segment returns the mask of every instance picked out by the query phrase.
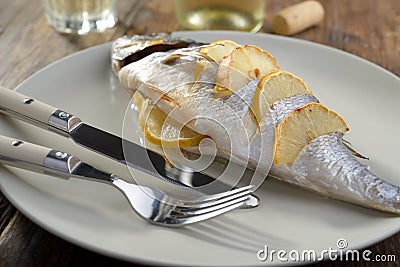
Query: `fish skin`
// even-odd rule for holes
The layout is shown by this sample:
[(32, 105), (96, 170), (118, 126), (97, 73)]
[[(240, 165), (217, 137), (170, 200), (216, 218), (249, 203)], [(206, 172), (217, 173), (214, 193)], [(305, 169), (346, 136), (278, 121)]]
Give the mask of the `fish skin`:
[(367, 166), (359, 162), (343, 144), (342, 133), (336, 132), (318, 137), (305, 146), (296, 159), (290, 166), (283, 166), (275, 165), (271, 168), (270, 175), (286, 182), (314, 191), (331, 198), (356, 204), (388, 212), (400, 214), (400, 188), (381, 179), (371, 172)]
[[(180, 104), (186, 104), (184, 112), (173, 118), (186, 123), (187, 119), (209, 114), (212, 109), (216, 120), (220, 120), (228, 127), (227, 131), (235, 134), (244, 130), (246, 137), (234, 143), (234, 149), (230, 151), (230, 145), (227, 140), (223, 138), (223, 132), (217, 129), (214, 124), (195, 120), (187, 125), (194, 130), (211, 137), (218, 147), (218, 155), (229, 159), (232, 155), (240, 160), (245, 160), (247, 155), (247, 166), (254, 167), (265, 163), (258, 160), (261, 153), (268, 154), (272, 151), (260, 151), (261, 133), (266, 134), (268, 140), (274, 139), (275, 126), (291, 111), (309, 102), (319, 102), (314, 96), (305, 94), (278, 101), (271, 106), (271, 113), (265, 117), (272, 117), (274, 121), (262, 122), (259, 128), (255, 124), (251, 114), (249, 108), (255, 89), (255, 82), (251, 83), (234, 94), (226, 98), (214, 98), (212, 90), (215, 79), (215, 65), (206, 69), (200, 78), (203, 83), (198, 83), (193, 87), (193, 74), (197, 57), (193, 55), (198, 53), (200, 49), (194, 48), (152, 54), (138, 61), (125, 66), (119, 71), (118, 75), (122, 85), (134, 91), (138, 90), (145, 96), (157, 101), (157, 106), (167, 114), (174, 108), (166, 101), (158, 101), (160, 94), (165, 93)], [(269, 175), (278, 179), (318, 193), (328, 197), (383, 211), (400, 214), (400, 188), (383, 180), (372, 173), (367, 166), (359, 162), (346, 147), (343, 142), (341, 133), (331, 133), (315, 139), (305, 146), (292, 164), (282, 166), (274, 164), (271, 168)], [(179, 58), (167, 66), (164, 62), (174, 53), (182, 53), (190, 54)], [(236, 112), (235, 116), (230, 116), (226, 110), (226, 106)], [(269, 169), (268, 163), (264, 165), (265, 169)], [(184, 86), (174, 87), (179, 84)]]
[[(144, 57), (149, 54), (159, 51), (166, 51), (186, 47), (197, 47), (202, 45), (205, 43), (200, 43), (193, 40), (180, 38), (173, 38), (170, 33), (155, 33), (148, 35), (143, 35), (123, 36), (114, 41), (112, 45), (111, 61), (111, 65), (113, 72), (117, 75), (120, 69), (124, 66), (132, 62)], [(135, 55), (135, 57), (131, 58), (132, 55)]]
[(318, 103), (320, 102), (318, 100), (314, 95), (310, 94), (299, 94), (274, 102), (270, 107), (271, 111), (274, 118), (275, 124), (277, 125), (289, 114), (294, 110), (303, 106), (311, 102)]

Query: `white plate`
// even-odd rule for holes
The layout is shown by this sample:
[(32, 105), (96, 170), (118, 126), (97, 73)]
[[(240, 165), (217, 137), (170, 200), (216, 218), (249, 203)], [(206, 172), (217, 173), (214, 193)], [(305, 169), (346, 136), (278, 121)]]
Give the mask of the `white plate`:
[[(264, 262), (258, 261), (257, 252), (267, 245), (269, 249), (299, 250), (315, 250), (318, 254), (329, 248), (337, 249), (336, 241), (341, 238), (346, 239), (350, 248), (362, 248), (385, 238), (400, 230), (400, 217), (387, 214), (327, 199), (291, 186), (274, 181), (267, 181), (257, 192), (263, 204), (257, 209), (245, 211), (239, 210), (213, 220), (182, 229), (172, 229), (159, 227), (146, 223), (134, 214), (124, 199), (117, 191), (102, 184), (91, 183), (74, 179), (67, 181), (15, 169), (1, 167), (0, 172), (1, 190), (19, 210), (42, 227), (71, 242), (100, 253), (131, 261), (160, 265), (246, 266), (272, 264), (269, 259)], [(183, 32), (179, 35), (203, 41), (211, 41), (219, 39), (231, 39), (240, 43), (255, 44), (271, 52), (277, 59), (281, 67), (303, 77), (322, 102), (342, 114), (352, 128), (348, 138), (359, 151), (371, 158), (369, 162), (375, 172), (393, 183), (400, 185), (400, 167), (397, 156), (400, 146), (397, 102), (400, 98), (400, 81), (398, 77), (381, 68), (362, 59), (335, 49), (300, 40), (268, 35), (226, 32)], [(128, 99), (110, 70), (109, 55), (110, 44), (106, 44), (89, 49), (60, 60), (32, 76), (19, 86), (17, 90), (80, 116), (87, 122), (117, 134), (121, 134), (121, 125)], [(83, 160), (126, 176), (128, 172), (116, 163), (87, 151), (56, 135), (0, 116), (0, 133), (23, 138), (29, 141), (62, 149), (80, 156)], [(290, 264), (277, 260), (273, 264)]]

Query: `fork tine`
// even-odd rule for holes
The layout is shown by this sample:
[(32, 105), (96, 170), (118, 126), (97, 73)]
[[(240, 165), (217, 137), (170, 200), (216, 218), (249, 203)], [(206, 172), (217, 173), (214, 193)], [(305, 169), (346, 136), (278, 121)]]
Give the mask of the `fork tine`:
[(221, 204), (225, 203), (229, 201), (237, 199), (244, 196), (247, 196), (253, 192), (252, 190), (248, 190), (242, 191), (244, 190), (240, 190), (236, 192), (238, 193), (233, 194), (229, 194), (223, 197), (210, 200), (210, 201), (195, 203), (194, 204), (190, 206), (186, 205), (177, 205), (176, 208), (177, 211), (188, 212), (192, 211), (193, 212), (200, 209), (204, 209), (208, 207), (212, 207)]
[(247, 197), (245, 197), (239, 202), (235, 202), (223, 205), (221, 208), (212, 210), (210, 212), (197, 215), (195, 215), (183, 217), (173, 218), (175, 217), (168, 218), (169, 224), (165, 226), (181, 226), (195, 223), (209, 219), (210, 219), (228, 212), (237, 208), (241, 206), (247, 199)]
[(245, 187), (241, 187), (236, 189), (224, 192), (211, 195), (203, 196), (194, 200), (188, 201), (184, 201), (179, 205), (182, 206), (191, 207), (199, 205), (203, 203), (208, 203), (214, 200), (216, 200), (231, 196), (246, 191), (252, 191), (253, 193), (254, 188), (253, 184)]
[(206, 213), (216, 210), (220, 209), (228, 205), (230, 205), (241, 202), (246, 201), (250, 192), (245, 193), (240, 195), (234, 198), (220, 203), (216, 203), (213, 205), (209, 205), (204, 207), (192, 209), (189, 209), (177, 207), (171, 212), (169, 216), (172, 217), (176, 218), (183, 217), (195, 216)]

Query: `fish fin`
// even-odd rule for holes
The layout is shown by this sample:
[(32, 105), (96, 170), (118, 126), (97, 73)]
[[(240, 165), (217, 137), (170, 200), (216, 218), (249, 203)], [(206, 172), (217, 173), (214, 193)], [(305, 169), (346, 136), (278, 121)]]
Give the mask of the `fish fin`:
[(155, 86), (152, 84), (146, 82), (146, 83), (143, 84), (146, 86), (147, 90), (148, 89), (155, 93), (155, 94), (159, 96), (159, 99), (165, 100), (169, 105), (173, 108), (179, 107), (179, 103), (174, 99), (171, 97), (166, 93), (159, 89)]
[(164, 159), (167, 164), (168, 164), (170, 168), (174, 168), (174, 165), (169, 159), (166, 155), (161, 155)]
[(363, 159), (369, 160), (369, 157), (364, 156), (358, 152), (353, 148), (351, 143), (348, 141), (344, 139), (342, 139), (343, 141), (343, 145), (351, 152), (353, 156)]

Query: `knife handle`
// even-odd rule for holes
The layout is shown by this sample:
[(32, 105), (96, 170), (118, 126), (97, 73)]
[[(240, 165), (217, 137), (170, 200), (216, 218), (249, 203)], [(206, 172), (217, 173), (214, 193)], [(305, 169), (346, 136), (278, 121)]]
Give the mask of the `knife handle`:
[(10, 89), (0, 86), (0, 112), (7, 114), (35, 125), (43, 128), (52, 130), (61, 134), (68, 134), (75, 126), (81, 122), (80, 119), (73, 115), (44, 103)]
[(0, 163), (41, 173), (48, 173), (55, 174), (59, 177), (68, 178), (73, 174), (73, 170), (82, 162), (78, 158), (63, 152), (50, 149), (42, 146), (0, 135)]

